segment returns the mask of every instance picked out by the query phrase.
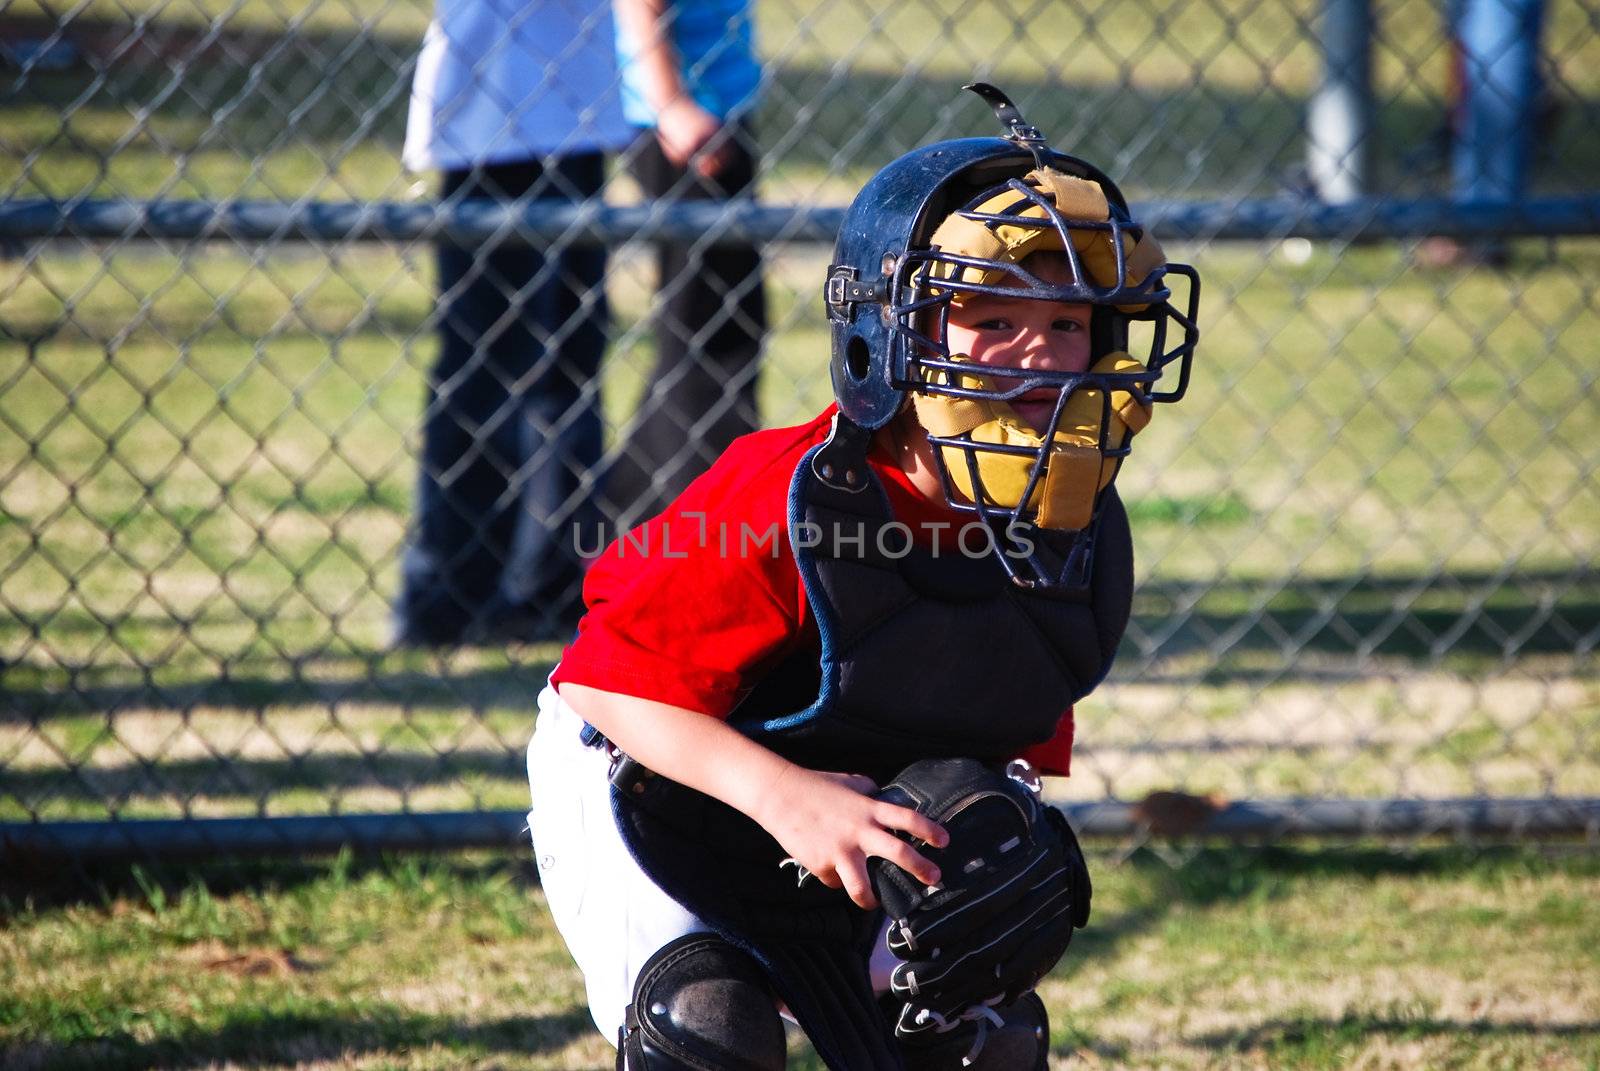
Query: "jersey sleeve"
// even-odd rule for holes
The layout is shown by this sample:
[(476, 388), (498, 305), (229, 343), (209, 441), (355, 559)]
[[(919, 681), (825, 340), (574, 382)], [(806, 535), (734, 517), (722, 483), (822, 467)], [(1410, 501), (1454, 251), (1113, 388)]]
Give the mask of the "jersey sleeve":
[(770, 668), (814, 632), (786, 532), (788, 489), (796, 463), (817, 432), (806, 426), (757, 433), (740, 440), (661, 514), (613, 542), (592, 564), (584, 581), (587, 612), (552, 678), (554, 684), (575, 683), (660, 702), (724, 718)]
[(1070, 707), (1060, 716), (1054, 736), (1046, 742), (1029, 747), (1019, 756), (1045, 775), (1070, 776), (1071, 757), (1075, 731), (1074, 710)]

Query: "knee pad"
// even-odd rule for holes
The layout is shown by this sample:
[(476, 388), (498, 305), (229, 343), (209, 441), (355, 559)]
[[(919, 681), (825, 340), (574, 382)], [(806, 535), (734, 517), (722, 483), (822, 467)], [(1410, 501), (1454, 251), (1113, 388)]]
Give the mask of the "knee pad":
[(786, 1061), (785, 1035), (772, 990), (761, 967), (747, 954), (712, 933), (692, 933), (661, 947), (645, 964), (638, 977), (618, 1043), (618, 1071), (783, 1071)]
[(907, 1066), (922, 1071), (1045, 1071), (1048, 1067), (1049, 1035), (1047, 1011), (1038, 995), (1031, 990), (1008, 1005), (978, 1010), (952, 1022), (928, 1022), (923, 1030), (900, 1036), (899, 1041)]

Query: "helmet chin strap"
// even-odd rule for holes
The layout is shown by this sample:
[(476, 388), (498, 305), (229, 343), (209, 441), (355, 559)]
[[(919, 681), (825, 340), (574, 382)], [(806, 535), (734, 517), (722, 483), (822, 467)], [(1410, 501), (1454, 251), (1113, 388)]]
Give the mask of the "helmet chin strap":
[[(1066, 531), (1084, 530), (1091, 524), (1098, 495), (1113, 482), (1131, 436), (1146, 427), (1152, 407), (1132, 391), (1112, 389), (1108, 404), (1104, 390), (1086, 385), (1071, 392), (1059, 408), (1052, 434), (1042, 434), (1023, 421), (1009, 403), (990, 399), (956, 398), (919, 392), (912, 394), (917, 417), (933, 443), (936, 457), (954, 489), (973, 504), (1012, 511), (1021, 507), (1037, 527)], [(1105, 354), (1089, 370), (1089, 375), (1138, 375), (1146, 368), (1123, 352)]]

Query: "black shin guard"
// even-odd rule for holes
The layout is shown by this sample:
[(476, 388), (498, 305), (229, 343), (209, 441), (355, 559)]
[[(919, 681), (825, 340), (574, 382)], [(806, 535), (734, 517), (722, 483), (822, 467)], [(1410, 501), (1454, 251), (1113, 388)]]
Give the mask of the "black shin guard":
[(671, 942), (656, 952), (641, 970), (625, 1019), (618, 1055), (618, 1071), (783, 1071), (786, 1060), (785, 1038), (774, 996), (761, 968), (745, 953), (712, 933), (693, 933)]

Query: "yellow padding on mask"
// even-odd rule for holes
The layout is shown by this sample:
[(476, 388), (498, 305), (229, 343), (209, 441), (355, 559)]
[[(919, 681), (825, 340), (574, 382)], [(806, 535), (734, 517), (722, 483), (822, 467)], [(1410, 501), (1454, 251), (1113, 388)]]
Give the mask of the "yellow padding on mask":
[[(1103, 409), (1100, 390), (1082, 389), (1069, 396), (1049, 449), (1046, 470), (1027, 503), (1040, 527), (1070, 530), (1081, 529), (1091, 521), (1095, 496), (1115, 478), (1120, 458), (1106, 457), (1099, 448)], [(1019, 504), (1039, 451), (1046, 445), (1042, 436), (1022, 422), (1008, 403), (913, 394), (918, 420), (930, 434), (943, 437), (969, 433), (973, 444), (1028, 447), (1033, 454), (1015, 455), (983, 450), (972, 451), (987, 502), (1010, 509)], [(1108, 448), (1120, 449), (1131, 435), (1143, 429), (1150, 420), (1150, 406), (1140, 403), (1129, 390), (1112, 391), (1110, 426), (1105, 437)], [(944, 463), (956, 488), (971, 502), (979, 500), (969, 471), (968, 450), (958, 447), (941, 447)], [(1097, 374), (1144, 373), (1144, 365), (1119, 351), (1102, 357), (1089, 371)]]
[(998, 418), (994, 403), (983, 400), (943, 397), (914, 393), (912, 397), (918, 421), (928, 433), (941, 437), (949, 437), (963, 434)]
[[(945, 252), (1016, 264), (1039, 251), (1064, 252), (1059, 233), (1054, 227), (1016, 224), (985, 224), (954, 213), (941, 222), (930, 242)], [(1035, 169), (1026, 177), (1048, 196), (1068, 223), (1076, 220), (1103, 222), (1110, 218), (1108, 201), (1098, 183), (1050, 169)], [(1089, 278), (1098, 286), (1110, 287), (1117, 282), (1116, 256), (1109, 231), (1069, 227), (1069, 235)], [(1136, 241), (1127, 232), (1123, 233), (1127, 285), (1139, 285), (1153, 268), (1165, 263), (1164, 253), (1154, 238), (1147, 235)], [(953, 277), (989, 285), (1001, 284), (1007, 277), (1003, 272), (935, 265), (934, 274), (939, 277)], [(1017, 202), (1021, 196), (1009, 188), (977, 206), (977, 212), (999, 214)], [(1040, 221), (1049, 220), (1042, 206), (1030, 203), (1013, 213), (1017, 218)], [(1120, 306), (1126, 312), (1142, 311), (1144, 304)]]
[(1108, 202), (1100, 185), (1093, 181), (1073, 176), (1048, 168), (1031, 171), (1025, 180), (1033, 180), (1045, 191), (1049, 193), (1058, 212), (1068, 219), (1081, 219), (1099, 222), (1109, 219), (1110, 211)]
[[(1047, 467), (1027, 504), (1041, 528), (1080, 529), (1090, 522), (1096, 490), (1110, 478), (1104, 475), (1108, 463), (1096, 446), (1064, 442), (1057, 438), (1048, 451)], [(1034, 455), (1012, 455), (980, 450), (972, 451), (987, 502), (1008, 509), (1017, 506), (1034, 466)], [(1002, 419), (973, 430), (972, 443), (1040, 448), (1043, 440), (1024, 425)], [(942, 451), (954, 485), (969, 501), (977, 501), (965, 449), (947, 447)]]
[[(1137, 285), (1143, 282), (1154, 269), (1165, 266), (1167, 259), (1163, 249), (1154, 236), (1146, 232), (1137, 242), (1127, 257), (1126, 266), (1127, 278), (1129, 285)], [(1148, 307), (1147, 303), (1120, 307), (1127, 312), (1136, 312)], [(1112, 273), (1115, 270), (1113, 261)]]
[[(1069, 398), (1058, 427), (1057, 437), (1090, 445), (1098, 444), (1099, 426), (1102, 413), (1101, 394), (1099, 390), (1079, 390)], [(1151, 406), (1138, 400), (1131, 391), (1113, 390), (1111, 400), (1112, 425), (1109, 443), (1113, 446), (1121, 445), (1120, 433), (1125, 429), (1129, 433), (1137, 433), (1147, 427), (1151, 414)], [(1119, 351), (1108, 354), (1095, 363), (1089, 371), (1095, 374), (1140, 374), (1146, 371), (1145, 366), (1124, 352)]]
[[(1104, 475), (1109, 464), (1097, 448), (1084, 446), (1057, 446), (1051, 450), (1048, 468), (1045, 475), (1042, 499), (1034, 504), (1037, 526), (1057, 530), (1081, 530), (1091, 522), (1095, 495), (1091, 489), (1109, 483), (1110, 477)], [(1114, 461), (1109, 467), (1115, 475)]]
[[(923, 429), (936, 436), (945, 437), (961, 435), (1002, 415), (1015, 419), (1015, 415), (1008, 406), (998, 407), (989, 400), (946, 396), (930, 396), (915, 391), (912, 395), (913, 406)], [(932, 374), (932, 383), (949, 386), (954, 378), (956, 386), (978, 390), (997, 390), (993, 377), (940, 371)], [(967, 354), (954, 354), (948, 360), (975, 366)]]

